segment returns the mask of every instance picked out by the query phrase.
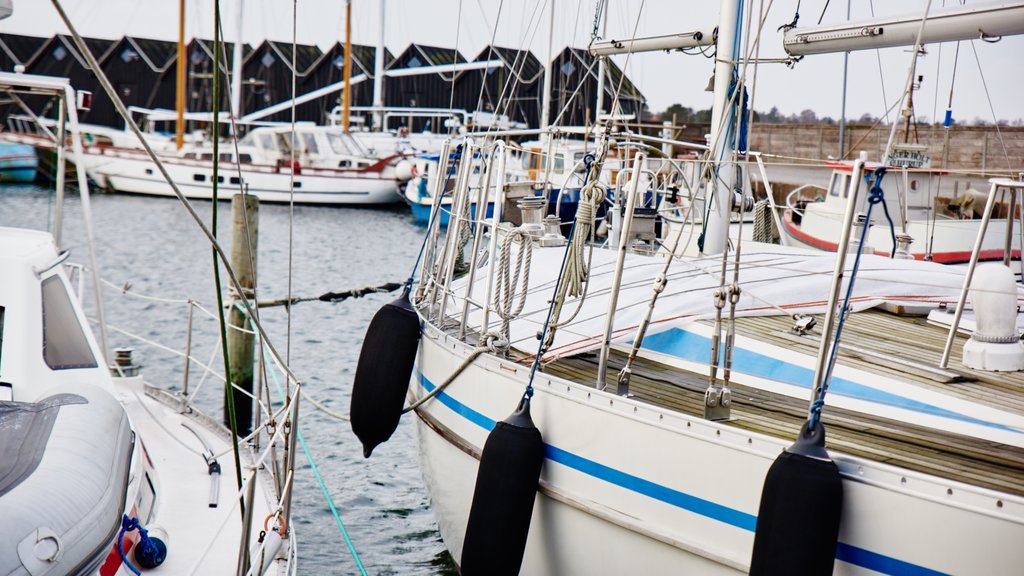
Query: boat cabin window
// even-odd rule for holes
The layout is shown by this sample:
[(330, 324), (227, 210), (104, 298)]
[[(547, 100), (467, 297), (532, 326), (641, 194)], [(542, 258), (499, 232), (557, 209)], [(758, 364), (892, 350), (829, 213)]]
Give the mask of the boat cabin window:
[(263, 133), (258, 135), (258, 140), (260, 147), (266, 150), (273, 150), (276, 148), (274, 144), (274, 137), (270, 134)]
[(43, 349), (44, 360), (49, 367), (56, 370), (83, 368), (96, 368), (98, 364), (75, 312), (68, 291), (58, 276), (51, 276), (42, 281)]
[(247, 153), (243, 153), (239, 155), (240, 163), (252, 163), (252, 156)]
[(830, 184), (829, 193), (832, 196), (840, 196), (845, 198), (848, 194), (850, 175), (842, 172), (833, 172)]
[(336, 154), (350, 154), (352, 153), (348, 147), (346, 142), (339, 133), (328, 132), (326, 134), (328, 142), (332, 151)]
[(303, 147), (305, 152), (311, 154), (319, 154), (319, 149), (316, 141), (315, 134), (309, 132), (301, 134)]
[[(548, 166), (548, 156), (542, 153), (528, 153), (523, 155), (523, 168), (533, 170), (546, 170)], [(562, 153), (555, 156), (552, 172), (562, 172), (565, 168), (565, 157)]]

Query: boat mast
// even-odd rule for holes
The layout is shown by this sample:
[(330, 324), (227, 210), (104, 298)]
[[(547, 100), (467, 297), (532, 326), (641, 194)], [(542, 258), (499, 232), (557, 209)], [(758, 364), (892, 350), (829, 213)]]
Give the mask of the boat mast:
[(554, 11), (554, 6), (555, 0), (548, 0), (547, 4), (548, 20), (547, 55), (545, 63), (545, 70), (543, 86), (542, 104), (540, 118), (540, 129), (544, 130), (548, 128), (551, 102), (552, 78)]
[[(599, 56), (598, 67), (597, 92), (594, 118), (596, 124), (600, 122), (600, 117), (602, 113), (605, 94), (605, 83), (607, 63), (607, 56)], [(600, 2), (598, 9), (602, 11), (599, 16), (601, 20), (600, 29), (600, 37), (603, 39), (607, 37), (607, 21), (608, 9), (607, 2)]]
[(185, 99), (185, 71), (186, 63), (184, 38), (185, 32), (185, 0), (179, 0), (179, 22), (177, 56), (176, 83), (176, 111), (177, 115), (176, 124), (176, 145), (177, 149), (181, 149), (183, 145), (184, 131), (184, 111), (186, 106)]
[(378, 131), (383, 131), (383, 92), (385, 41), (385, 22), (386, 0), (379, 0), (379, 7), (380, 27), (375, 56), (373, 95), (373, 105), (375, 109), (373, 115), (374, 129)]
[[(732, 129), (733, 119), (726, 108), (730, 95), (730, 87), (733, 82), (739, 37), (737, 33), (741, 20), (740, 0), (723, 1), (718, 29), (717, 54), (714, 76), (714, 101), (712, 111), (709, 146), (713, 172), (718, 174), (709, 178), (707, 200), (712, 203), (704, 238), (703, 254), (721, 253), (725, 246), (729, 227), (733, 190), (735, 186), (736, 174), (732, 168), (736, 135)], [(729, 169), (723, 169), (728, 163)]]
[(231, 92), (231, 109), (232, 117), (236, 119), (241, 117), (242, 73), (242, 63), (244, 47), (242, 36), (243, 32), (243, 0), (237, 0), (236, 11), (236, 40), (233, 53)]
[(351, 0), (346, 0), (346, 31), (344, 57), (344, 79), (343, 102), (342, 127), (345, 132), (349, 131), (350, 112), (351, 104), (351, 90), (350, 86), (351, 74)]
[[(841, 160), (845, 158), (846, 152), (845, 148), (846, 117), (846, 110), (848, 71), (849, 53), (847, 50), (844, 55), (842, 93), (841, 108), (841, 116), (839, 126), (839, 138), (838, 159)], [(851, 12), (851, 0), (847, 0), (846, 20), (849, 21)]]
[[(905, 86), (905, 90), (902, 97), (904, 102), (902, 113), (906, 121), (908, 131), (912, 106), (912, 93), (917, 60), (923, 49), (922, 38), (928, 18), (931, 4), (931, 0), (926, 3), (924, 14), (921, 19), (912, 51), (911, 61)], [(883, 163), (889, 163), (893, 150), (896, 135), (899, 126), (899, 122), (894, 121), (891, 127), (889, 136), (885, 150), (881, 159)]]

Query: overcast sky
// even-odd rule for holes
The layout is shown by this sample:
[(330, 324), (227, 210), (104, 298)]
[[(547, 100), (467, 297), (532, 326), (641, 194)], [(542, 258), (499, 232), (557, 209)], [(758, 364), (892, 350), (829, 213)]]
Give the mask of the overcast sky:
[[(546, 1), (555, 1), (554, 51), (569, 45), (586, 47), (593, 29), (595, 0), (387, 0), (385, 43), (396, 55), (412, 42), (458, 49), (468, 59), (473, 59), (494, 37), (496, 44), (512, 48), (529, 47), (542, 61), (547, 49)], [(961, 42), (953, 94), (954, 117), (966, 123), (976, 118), (1018, 119), (1024, 117), (1024, 36), (1015, 36), (993, 44), (980, 41)], [(812, 108), (819, 116), (840, 117), (843, 55), (808, 56), (791, 70), (780, 64), (764, 64), (758, 70), (753, 106), (765, 112), (775, 105), (785, 115)], [(646, 96), (651, 110), (659, 111), (676, 102), (696, 109), (711, 107), (711, 94), (703, 91), (714, 66), (710, 59), (676, 52), (615, 57)], [(115, 39), (125, 35), (171, 40), (177, 39), (177, 0), (61, 0), (81, 34)], [(693, 30), (717, 25), (717, 3), (704, 0), (609, 0), (608, 37), (628, 38), (636, 26), (638, 37)], [(906, 48), (851, 53), (846, 116), (856, 119), (866, 112), (878, 117), (899, 97), (911, 58)], [(917, 115), (941, 119), (949, 96), (956, 44), (930, 45), (917, 70), (925, 77), (915, 97)], [(326, 47), (345, 37), (344, 0), (297, 0), (297, 41)], [(243, 40), (254, 45), (265, 39), (292, 41), (292, 0), (245, 0)], [(65, 30), (49, 0), (14, 0), (15, 15), (0, 23), (0, 32), (48, 36)], [(792, 20), (797, 0), (763, 0), (772, 6), (763, 35), (761, 57), (782, 57), (782, 35), (776, 28)], [(379, 0), (353, 0), (353, 42), (375, 45), (379, 34)], [(851, 20), (868, 19), (872, 7), (878, 15), (923, 13), (927, 0), (853, 1)], [(186, 0), (186, 36), (213, 37), (213, 0)], [(822, 24), (836, 24), (846, 20), (846, 1), (803, 0), (799, 25), (815, 25), (828, 3)], [(227, 39), (235, 37), (235, 0), (220, 1)], [(959, 2), (932, 0), (932, 11)], [(758, 11), (762, 0), (749, 0)]]

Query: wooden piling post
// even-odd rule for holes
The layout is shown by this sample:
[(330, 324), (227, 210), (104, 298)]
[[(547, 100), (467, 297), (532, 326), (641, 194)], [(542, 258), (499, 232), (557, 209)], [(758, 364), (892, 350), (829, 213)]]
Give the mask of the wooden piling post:
[[(229, 314), (228, 348), (231, 377), (234, 385), (231, 389), (234, 407), (235, 425), (239, 436), (247, 436), (252, 430), (254, 351), (254, 334), (244, 309), (237, 305), (233, 305)], [(236, 194), (232, 198), (232, 240), (230, 257), (232, 266), (241, 285), (252, 302), (257, 274), (258, 200), (255, 196)], [(228, 398), (225, 398), (224, 419), (227, 425), (231, 425)]]

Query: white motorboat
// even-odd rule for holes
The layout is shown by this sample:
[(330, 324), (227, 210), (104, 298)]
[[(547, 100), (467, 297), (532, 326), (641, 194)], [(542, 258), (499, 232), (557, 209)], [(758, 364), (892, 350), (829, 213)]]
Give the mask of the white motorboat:
[[(959, 195), (937, 193), (943, 176), (949, 182), (951, 177), (943, 172), (924, 169), (907, 169), (905, 173), (898, 167), (892, 170), (890, 180), (894, 186), (900, 186), (899, 202), (889, 202), (890, 220), (878, 212), (868, 226), (867, 240), (868, 248), (881, 255), (899, 255), (949, 264), (968, 263), (980, 226), (987, 196), (978, 190), (968, 189)], [(804, 199), (799, 189), (789, 195), (783, 221), (784, 232), (802, 245), (834, 252), (839, 240), (840, 225), (847, 200), (852, 162), (832, 163), (832, 175), (827, 189), (813, 199)], [(982, 260), (1002, 259), (1006, 253), (1013, 259), (1020, 259), (1020, 209), (1004, 201), (998, 203), (1002, 217), (991, 218), (990, 233), (983, 239)], [(868, 200), (865, 196), (858, 208), (864, 213)], [(880, 165), (876, 163), (868, 166), (873, 169)], [(1009, 240), (1010, 251), (1005, 250)]]

